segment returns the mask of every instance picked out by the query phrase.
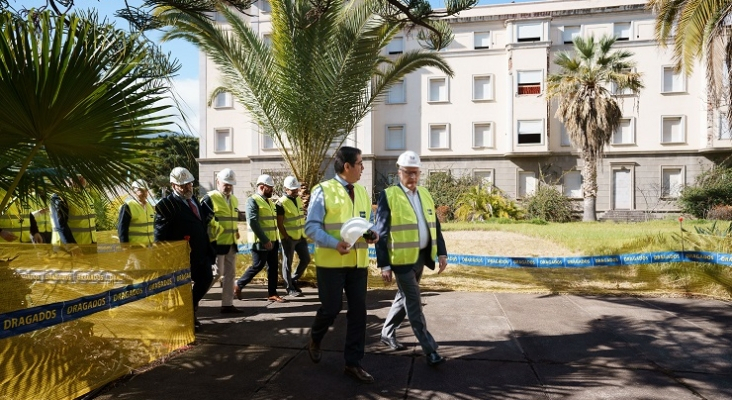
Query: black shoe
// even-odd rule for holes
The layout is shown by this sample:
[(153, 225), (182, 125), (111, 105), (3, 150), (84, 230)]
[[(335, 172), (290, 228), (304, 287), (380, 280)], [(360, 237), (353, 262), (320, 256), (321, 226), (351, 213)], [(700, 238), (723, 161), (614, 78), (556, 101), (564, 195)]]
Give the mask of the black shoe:
[(395, 338), (381, 337), (381, 343), (396, 351), (401, 350), (405, 350), (406, 348), (407, 347), (398, 342)]
[(243, 296), (242, 295), (242, 287), (237, 284), (235, 287), (234, 294), (234, 295), (238, 300), (242, 300)]
[(222, 306), (220, 310), (220, 313), (224, 314), (233, 313), (240, 313), (244, 312), (240, 310), (239, 309), (232, 305), (228, 306)]
[(360, 366), (345, 366), (344, 371), (345, 374), (350, 376), (356, 380), (360, 382), (369, 384), (374, 382), (374, 378)]
[(310, 357), (311, 360), (315, 363), (319, 363), (321, 359), (322, 355), (322, 352), (320, 347), (320, 343), (318, 343), (314, 342), (311, 337), (308, 346), (308, 353)]
[(436, 352), (431, 352), (433, 353), (428, 354), (426, 360), (427, 358), (427, 363), (431, 366), (435, 366), (445, 362), (446, 360), (445, 358), (441, 356)]

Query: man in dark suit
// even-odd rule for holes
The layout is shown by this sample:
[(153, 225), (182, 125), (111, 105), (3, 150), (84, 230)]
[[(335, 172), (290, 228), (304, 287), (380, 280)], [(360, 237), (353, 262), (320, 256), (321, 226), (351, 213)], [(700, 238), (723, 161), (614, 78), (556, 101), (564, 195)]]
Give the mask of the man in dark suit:
[(414, 151), (406, 151), (397, 160), (399, 184), (388, 188), (383, 192), (377, 205), (375, 230), (380, 238), (376, 244), (377, 266), (381, 268), (384, 281), (391, 282), (393, 272), (398, 288), (397, 293), (382, 330), (381, 342), (394, 350), (402, 350), (406, 348), (396, 340), (396, 331), (406, 316), (409, 320), (413, 331), (427, 357), (427, 363), (432, 366), (444, 363), (445, 359), (437, 353), (438, 345), (428, 330), (423, 312), (419, 285), (425, 264), (430, 269), (435, 269), (435, 258), (437, 258), (439, 267), (438, 273), (442, 273), (447, 265), (447, 253), (439, 222), (436, 217), (434, 200), (426, 188), (417, 186), (421, 167), (419, 156)]
[[(190, 264), (194, 313), (198, 309), (198, 304), (210, 287), (213, 279), (212, 265), (215, 261), (216, 252), (209, 238), (208, 231), (208, 225), (214, 218), (214, 211), (209, 207), (200, 203), (193, 195), (193, 188), (192, 183), (195, 179), (187, 169), (180, 167), (176, 167), (171, 171), (170, 178), (173, 192), (161, 200), (156, 206), (154, 229), (154, 242), (188, 240), (190, 247)], [(196, 328), (200, 327), (200, 323), (195, 319)]]

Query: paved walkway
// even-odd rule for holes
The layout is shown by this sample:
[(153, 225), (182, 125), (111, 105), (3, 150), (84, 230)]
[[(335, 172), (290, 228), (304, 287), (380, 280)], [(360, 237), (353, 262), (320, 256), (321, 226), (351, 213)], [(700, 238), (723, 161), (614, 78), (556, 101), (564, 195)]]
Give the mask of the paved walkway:
[(444, 292), (423, 292), (427, 323), (448, 362), (437, 367), (428, 367), (408, 325), (399, 329), (399, 339), (410, 348), (397, 352), (387, 350), (378, 339), (394, 290), (369, 291), (367, 345), (363, 366), (377, 379), (372, 385), (360, 384), (343, 374), (342, 350), (345, 333), (345, 310), (323, 341), (324, 357), (318, 365), (311, 362), (305, 349), (309, 328), (318, 305), (315, 289), (306, 287), (304, 296), (283, 304), (265, 302), (266, 289), (261, 286), (248, 286), (244, 291), (246, 298), (234, 304), (246, 312), (234, 318), (219, 313), (220, 288), (213, 288), (201, 305), (203, 328), (197, 336), (198, 346), (99, 395), (97, 399), (462, 399), (732, 399), (732, 304), (712, 300), (663, 298), (649, 299), (581, 296)]

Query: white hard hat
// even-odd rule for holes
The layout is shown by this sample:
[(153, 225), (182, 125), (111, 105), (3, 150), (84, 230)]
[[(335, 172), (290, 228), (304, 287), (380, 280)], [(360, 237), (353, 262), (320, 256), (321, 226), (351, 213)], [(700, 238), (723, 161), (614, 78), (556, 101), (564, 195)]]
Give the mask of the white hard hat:
[(406, 151), (400, 155), (397, 161), (397, 165), (403, 167), (415, 167), (420, 168), (421, 164), (419, 155), (413, 151)]
[(149, 190), (147, 183), (143, 180), (141, 179), (137, 179), (139, 180), (135, 180), (131, 185), (132, 188), (135, 189), (140, 189)]
[(231, 185), (236, 185), (236, 180), (235, 173), (230, 168), (226, 168), (220, 171), (219, 171), (217, 175), (217, 179), (221, 182)]
[(270, 175), (266, 174), (262, 174), (257, 178), (256, 185), (263, 184), (267, 186), (274, 187), (274, 183), (273, 179)]
[(302, 186), (294, 176), (289, 176), (285, 178), (283, 186), (287, 189), (293, 190), (298, 189)]
[(184, 185), (194, 181), (195, 179), (191, 173), (186, 168), (180, 167), (175, 167), (170, 174), (170, 182), (176, 184), (180, 185)]
[(343, 224), (340, 231), (341, 237), (344, 241), (350, 244), (351, 246), (370, 229), (374, 225), (364, 218), (360, 217), (353, 217), (347, 221)]

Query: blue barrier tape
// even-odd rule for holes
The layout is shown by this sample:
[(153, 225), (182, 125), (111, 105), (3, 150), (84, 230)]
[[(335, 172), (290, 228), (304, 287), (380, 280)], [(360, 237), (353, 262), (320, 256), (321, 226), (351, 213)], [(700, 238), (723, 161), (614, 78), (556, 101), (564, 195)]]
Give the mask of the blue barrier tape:
[[(725, 265), (732, 265), (732, 254), (723, 253), (692, 251), (663, 251), (665, 252), (638, 253), (615, 255), (587, 256), (552, 257), (514, 257), (448, 254), (448, 264), (468, 266), (513, 268), (527, 267), (534, 268), (572, 268), (653, 264), (671, 262), (690, 262), (713, 263)], [(250, 254), (251, 250), (240, 244), (237, 251), (241, 254)], [(368, 248), (370, 258), (375, 258), (375, 248)], [(308, 244), (309, 252), (314, 254), (314, 244)]]
[(117, 307), (135, 301), (190, 283), (191, 279), (190, 269), (184, 269), (137, 284), (132, 284), (110, 290), (97, 294), (66, 301), (0, 314), (0, 339), (6, 338), (71, 321), (102, 311)]

